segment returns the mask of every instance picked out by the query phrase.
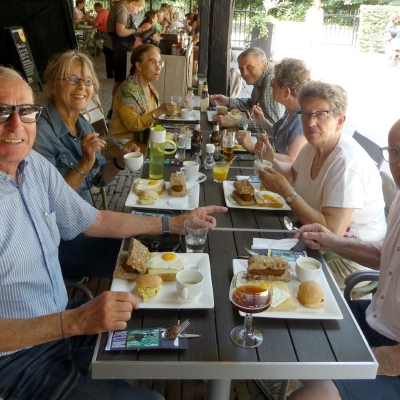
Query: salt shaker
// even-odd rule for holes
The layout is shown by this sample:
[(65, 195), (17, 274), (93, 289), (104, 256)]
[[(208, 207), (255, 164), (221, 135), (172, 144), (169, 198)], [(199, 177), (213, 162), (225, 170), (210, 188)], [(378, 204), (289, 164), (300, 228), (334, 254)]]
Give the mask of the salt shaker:
[(205, 169), (212, 169), (214, 166), (214, 157), (215, 145), (210, 143), (206, 144), (206, 156), (203, 165)]

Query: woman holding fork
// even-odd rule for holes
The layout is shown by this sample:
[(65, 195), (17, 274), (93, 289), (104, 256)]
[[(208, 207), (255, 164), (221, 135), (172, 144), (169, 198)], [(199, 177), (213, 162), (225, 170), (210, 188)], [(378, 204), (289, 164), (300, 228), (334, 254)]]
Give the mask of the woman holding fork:
[[(303, 132), (300, 115), (296, 114), (299, 109), (298, 94), (303, 84), (310, 80), (310, 71), (302, 60), (291, 58), (285, 58), (280, 63), (275, 66), (274, 71), (275, 76), (271, 83), (273, 94), (273, 99), (286, 107), (284, 115), (276, 123), (272, 124), (269, 120), (265, 118), (262, 109), (257, 105), (253, 106), (251, 110), (253, 119), (258, 122), (272, 140), (276, 151), (275, 158), (281, 161), (293, 162), (306, 142)], [(259, 139), (255, 145), (245, 130), (245, 126), (243, 131), (238, 131), (237, 136), (237, 141), (248, 151), (254, 153), (259, 157), (264, 145), (263, 140)]]

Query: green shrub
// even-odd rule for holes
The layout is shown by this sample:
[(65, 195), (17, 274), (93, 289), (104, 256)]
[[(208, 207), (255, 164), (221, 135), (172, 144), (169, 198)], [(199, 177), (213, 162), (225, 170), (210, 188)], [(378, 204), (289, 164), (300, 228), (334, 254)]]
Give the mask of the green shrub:
[(379, 52), (384, 51), (384, 43), (387, 24), (392, 14), (399, 13), (400, 15), (400, 7), (388, 6), (382, 6), (362, 5), (360, 8), (360, 22), (357, 39), (357, 47), (359, 51), (366, 52)]

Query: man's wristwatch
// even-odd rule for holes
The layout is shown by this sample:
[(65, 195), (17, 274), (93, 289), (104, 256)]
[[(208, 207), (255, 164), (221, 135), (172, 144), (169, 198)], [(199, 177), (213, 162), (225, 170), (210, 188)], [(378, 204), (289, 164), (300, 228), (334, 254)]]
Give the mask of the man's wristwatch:
[(162, 220), (162, 233), (163, 235), (167, 235), (170, 234), (170, 228), (169, 224), (170, 216), (168, 215), (163, 215)]
[(297, 194), (294, 190), (289, 196), (285, 198), (286, 203), (289, 204), (293, 202), (297, 195)]

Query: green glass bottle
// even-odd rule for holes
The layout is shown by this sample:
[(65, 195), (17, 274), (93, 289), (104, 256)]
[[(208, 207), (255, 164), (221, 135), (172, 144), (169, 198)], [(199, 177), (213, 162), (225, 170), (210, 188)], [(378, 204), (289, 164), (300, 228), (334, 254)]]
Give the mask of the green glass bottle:
[(150, 179), (163, 179), (164, 171), (164, 159), (165, 149), (166, 131), (161, 125), (157, 125), (156, 127), (151, 129), (150, 140), (150, 158), (149, 175)]

